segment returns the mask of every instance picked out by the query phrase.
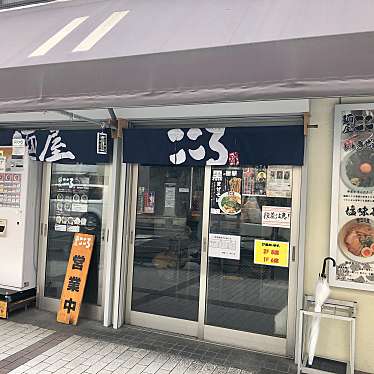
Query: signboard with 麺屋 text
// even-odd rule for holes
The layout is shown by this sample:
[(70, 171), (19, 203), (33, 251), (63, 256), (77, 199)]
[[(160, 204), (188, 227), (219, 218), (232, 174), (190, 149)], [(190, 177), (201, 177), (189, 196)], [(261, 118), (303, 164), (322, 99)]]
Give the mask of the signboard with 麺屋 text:
[(57, 316), (57, 321), (66, 324), (77, 324), (81, 305), (84, 293), (94, 242), (96, 236), (88, 234), (76, 233), (74, 237), (66, 273), (65, 280), (61, 297), (59, 310)]

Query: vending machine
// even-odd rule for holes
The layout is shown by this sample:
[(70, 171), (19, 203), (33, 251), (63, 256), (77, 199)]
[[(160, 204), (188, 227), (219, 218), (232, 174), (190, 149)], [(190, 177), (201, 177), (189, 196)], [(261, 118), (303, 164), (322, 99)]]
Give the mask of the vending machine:
[(26, 154), (24, 143), (16, 144), (6, 147), (0, 147), (0, 294), (22, 292), (36, 288), (38, 232), (40, 208), (41, 172), (41, 163), (30, 160)]

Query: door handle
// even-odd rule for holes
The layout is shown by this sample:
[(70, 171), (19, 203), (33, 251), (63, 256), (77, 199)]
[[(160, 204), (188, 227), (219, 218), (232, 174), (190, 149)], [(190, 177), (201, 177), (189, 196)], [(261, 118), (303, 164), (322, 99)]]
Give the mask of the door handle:
[(291, 258), (292, 262), (295, 262), (296, 254), (296, 246), (292, 246), (292, 254)]
[(131, 230), (130, 235), (130, 245), (133, 245), (134, 243), (134, 232), (135, 231)]
[(41, 223), (40, 232), (41, 236), (43, 237), (47, 237), (48, 231), (48, 224), (46, 223)]
[(208, 248), (206, 247), (208, 247), (207, 243), (207, 239), (205, 236), (203, 239), (203, 249), (202, 247), (203, 253), (206, 253)]

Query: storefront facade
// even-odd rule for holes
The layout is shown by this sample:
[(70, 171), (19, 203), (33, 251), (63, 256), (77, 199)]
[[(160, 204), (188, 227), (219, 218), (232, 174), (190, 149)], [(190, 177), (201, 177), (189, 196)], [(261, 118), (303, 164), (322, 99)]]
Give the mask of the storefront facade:
[[(182, 333), (222, 343), (238, 345), (253, 349), (266, 346), (272, 353), (292, 355), (295, 336), (298, 261), (297, 256), (300, 206), (301, 166), (284, 165), (277, 167), (245, 164), (245, 151), (239, 152), (233, 166), (225, 166), (227, 160), (207, 165), (195, 165), (197, 156), (190, 152), (191, 158), (184, 161), (185, 165), (162, 165), (162, 147), (156, 144), (154, 149), (159, 149), (152, 160), (152, 151), (139, 152), (139, 163), (128, 163), (131, 182), (128, 199), (124, 205), (129, 206), (130, 223), (125, 229), (125, 236), (129, 237), (128, 245), (124, 247), (124, 252), (128, 254), (126, 267), (125, 322), (147, 327), (157, 326), (168, 331)], [(212, 128), (206, 129), (202, 120), (196, 121), (192, 110), (191, 117), (180, 121), (181, 127), (165, 127), (168, 121), (158, 120), (160, 126), (151, 128), (154, 121), (130, 122), (134, 130), (124, 130), (124, 158), (134, 160), (137, 156), (127, 149), (131, 143), (134, 148), (149, 144), (148, 137), (156, 143), (159, 136), (161, 142), (167, 135), (182, 134), (195, 140), (200, 136), (212, 139)], [(240, 137), (247, 139), (247, 144), (250, 149), (252, 136), (247, 129), (264, 130), (268, 125), (268, 134), (278, 131), (271, 124), (277, 123), (281, 132), (283, 128), (281, 118), (269, 121), (258, 119), (256, 124), (246, 119), (213, 118), (206, 122), (221, 136), (237, 131)], [(276, 243), (281, 242), (290, 247), (290, 260), (272, 267), (255, 261), (255, 239)], [(262, 205), (283, 207), (290, 223), (275, 229), (261, 225), (261, 209)], [(265, 191), (266, 176), (277, 172), (286, 175), (286, 191)], [(288, 119), (289, 126), (299, 126), (301, 135), (295, 139), (294, 146), (303, 148), (303, 123), (300, 113), (298, 118)], [(232, 192), (238, 201), (237, 206), (224, 214), (223, 199), (230, 199)], [(262, 149), (275, 148), (266, 142), (264, 135), (257, 134), (257, 142), (264, 144)], [(202, 142), (194, 148), (212, 145)], [(265, 157), (264, 152), (258, 152), (257, 159)], [(188, 129), (182, 127), (195, 123), (195, 127)], [(235, 127), (222, 127), (230, 123)], [(275, 163), (277, 158), (272, 154)]]
[[(100, 133), (102, 123), (115, 123), (112, 157), (107, 163), (80, 161), (54, 164), (43, 158), (43, 175), (39, 177), (41, 202), (38, 235), (37, 295), (39, 308), (57, 311), (72, 235), (78, 230), (94, 233), (97, 239), (81, 316), (99, 320), (106, 326), (117, 328), (129, 324), (183, 334), (221, 343), (295, 358), (298, 311), (302, 308), (304, 295), (313, 293), (323, 258), (329, 255), (334, 115), (335, 104), (372, 101), (371, 30), (361, 28), (365, 22), (330, 25), (318, 34), (312, 32), (321, 12), (312, 12), (308, 18), (311, 27), (300, 30), (294, 25), (283, 34), (265, 24), (260, 26), (270, 32), (265, 36), (246, 28), (251, 22), (238, 23), (244, 13), (243, 4), (227, 12), (226, 5), (217, 6), (220, 15), (213, 19), (209, 3), (200, 13), (195, 32), (201, 36), (190, 41), (191, 26), (184, 15), (196, 11), (190, 1), (182, 13), (174, 7), (170, 25), (164, 18), (168, 9), (148, 9), (137, 4), (130, 9), (119, 9), (117, 1), (109, 1), (97, 11), (98, 2), (78, 1), (72, 6), (57, 3), (61, 16), (50, 17), (47, 6), (39, 12), (26, 10), (30, 32), (25, 36), (10, 32), (9, 56), (0, 61), (0, 125), (9, 129), (63, 129), (67, 124), (72, 132), (89, 127)], [(371, 316), (374, 312), (371, 294), (367, 291), (333, 288), (330, 297), (358, 302), (356, 368), (365, 372), (374, 372)], [(323, 325), (317, 355), (346, 360), (345, 340), (347, 336), (343, 326)], [(244, 133), (249, 129), (263, 130), (275, 124), (287, 130), (296, 126), (303, 127), (302, 162), (282, 157), (296, 153), (293, 142), (272, 134), (257, 138)], [(97, 25), (114, 12), (124, 22), (121, 31), (93, 43), (90, 50), (84, 42), (91, 31), (84, 22)], [(42, 33), (35, 25), (58, 32), (83, 14), (87, 14), (55, 49), (50, 40), (40, 40)], [(216, 163), (221, 153), (209, 139), (227, 129), (242, 131), (226, 150), (226, 159)], [(127, 142), (132, 130), (141, 131), (158, 145), (162, 161), (151, 143)], [(151, 29), (139, 27), (150, 14), (158, 14)], [(288, 20), (295, 6), (281, 8), (278, 18)], [(257, 10), (257, 18), (273, 24), (265, 8)], [(175, 147), (158, 142), (161, 129)], [(2, 26), (8, 33), (16, 23), (4, 18)], [(199, 142), (193, 147), (181, 148), (181, 139)], [(118, 35), (129, 37), (121, 45), (116, 42)], [(155, 34), (161, 45), (154, 50), (153, 38)], [(169, 41), (170, 29), (176, 30), (175, 38)], [(341, 13), (350, 14), (347, 1)], [(227, 30), (222, 31), (222, 19), (227, 21)], [(254, 157), (246, 161), (243, 157), (247, 152)], [(346, 54), (347, 39), (352, 50)], [(363, 18), (372, 13), (362, 10)], [(107, 108), (113, 109), (114, 120)], [(362, 96), (356, 100), (348, 95)]]
[[(317, 275), (320, 271), (321, 259), (328, 255), (333, 127), (333, 112), (338, 100), (332, 99), (298, 101), (241, 103), (232, 111), (232, 105), (218, 104), (208, 107), (189, 107), (129, 110), (130, 128), (153, 129), (176, 128), (174, 119), (178, 117), (179, 128), (185, 128), (188, 122), (195, 128), (206, 129), (206, 123), (196, 127), (196, 118), (206, 117), (201, 110), (218, 111), (221, 117), (212, 117), (210, 122), (226, 127), (229, 120), (238, 125), (235, 112), (248, 121), (251, 117), (266, 126), (270, 115), (290, 121), (301, 121), (303, 111), (311, 113), (311, 124), (319, 126), (308, 130), (305, 143), (305, 165), (292, 167), (292, 189), (288, 198), (260, 196), (254, 197), (263, 206), (291, 207), (290, 227), (274, 230), (263, 225), (255, 202), (241, 190), (242, 200), (250, 200), (247, 212), (243, 205), (239, 216), (212, 214), (212, 188), (217, 182), (213, 176), (238, 177), (256, 165), (222, 166), (207, 165), (203, 166), (149, 165), (122, 162), (122, 147), (117, 145), (116, 161), (106, 165), (44, 164), (38, 278), (39, 308), (56, 312), (58, 305), (58, 289), (62, 284), (61, 277), (65, 259), (52, 250), (58, 242), (54, 226), (57, 197), (56, 178), (63, 176), (88, 175), (96, 191), (103, 189), (103, 195), (93, 200), (89, 210), (95, 212), (102, 222), (101, 241), (92, 284), (97, 284), (92, 293), (87, 289), (88, 301), (82, 311), (82, 316), (100, 320), (117, 328), (126, 323), (194, 336), (216, 342), (294, 357), (297, 315), (304, 294), (313, 294)], [(362, 346), (371, 344), (364, 321), (370, 314), (370, 293), (333, 289), (331, 297), (357, 301), (360, 307), (357, 322), (357, 364), (359, 368), (371, 372), (371, 358), (360, 351)], [(254, 238), (265, 240), (289, 242), (289, 267), (285, 268), (254, 264)], [(345, 359), (345, 329), (323, 326), (319, 355)], [(209, 256), (209, 236), (212, 232), (220, 240), (227, 239), (227, 235), (238, 236), (246, 248), (240, 250), (240, 260), (230, 259)], [(333, 334), (340, 334), (341, 345), (330, 342)], [(341, 102), (355, 102), (347, 98)], [(319, 183), (322, 177), (327, 183)]]

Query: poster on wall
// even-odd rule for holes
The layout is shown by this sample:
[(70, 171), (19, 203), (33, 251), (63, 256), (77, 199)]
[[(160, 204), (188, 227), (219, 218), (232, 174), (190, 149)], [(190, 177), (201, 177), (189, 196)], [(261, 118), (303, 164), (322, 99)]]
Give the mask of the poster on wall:
[(172, 184), (170, 183), (165, 185), (165, 208), (170, 208), (174, 209), (175, 208), (176, 196), (176, 188), (175, 184)]
[(291, 198), (292, 194), (292, 166), (269, 166), (267, 170), (267, 188), (266, 195), (269, 197), (276, 197)]
[(151, 192), (144, 192), (143, 195), (143, 212), (149, 214), (153, 214), (155, 210), (155, 192), (149, 191)]
[(231, 170), (220, 169), (216, 169), (212, 169), (211, 192), (211, 214), (217, 214), (238, 215), (241, 211), (241, 202), (242, 169)]
[(257, 166), (253, 167), (243, 168), (243, 192), (242, 190), (243, 195), (262, 196), (266, 196), (267, 184), (267, 168), (264, 166)]
[(0, 207), (13, 208), (20, 208), (21, 204), (22, 177), (21, 173), (14, 172), (11, 167), (12, 147), (0, 147)]
[(337, 267), (330, 269), (330, 281), (333, 286), (374, 291), (374, 134), (373, 130), (374, 120), (374, 104), (356, 104), (354, 105), (336, 105), (335, 112), (334, 143), (332, 191), (331, 218), (330, 255), (336, 259)]
[(87, 213), (88, 209), (89, 183), (90, 185), (89, 177), (82, 176), (78, 177), (74, 176), (62, 175), (57, 177), (56, 196), (55, 231), (74, 232), (80, 232), (81, 226), (85, 226), (88, 220), (84, 217), (84, 213)]

